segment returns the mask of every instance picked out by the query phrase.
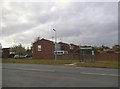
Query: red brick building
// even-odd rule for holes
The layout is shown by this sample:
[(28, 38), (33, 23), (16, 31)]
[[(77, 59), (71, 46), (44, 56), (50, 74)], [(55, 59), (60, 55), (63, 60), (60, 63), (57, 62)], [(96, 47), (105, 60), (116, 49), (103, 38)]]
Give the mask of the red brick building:
[(10, 48), (2, 48), (2, 58), (9, 58), (10, 54)]
[(69, 44), (61, 42), (57, 43), (60, 44), (61, 48), (61, 50), (68, 51), (68, 53), (74, 53), (78, 48), (79, 50), (79, 46), (73, 44)]
[[(35, 59), (54, 59), (54, 51), (55, 47), (54, 46), (54, 42), (49, 40), (44, 39), (40, 39), (42, 40), (39, 40), (33, 43), (33, 50), (32, 57)], [(80, 47), (72, 44), (69, 44), (61, 42), (60, 41), (57, 45), (56, 43), (57, 47), (56, 50), (57, 48), (57, 55), (60, 56), (65, 54), (69, 54), (74, 52), (76, 49), (77, 48), (78, 48)]]
[(53, 59), (54, 57), (54, 43), (51, 41), (44, 39), (40, 39), (42, 40), (39, 40), (34, 43), (33, 44), (33, 52), (32, 57), (35, 59)]

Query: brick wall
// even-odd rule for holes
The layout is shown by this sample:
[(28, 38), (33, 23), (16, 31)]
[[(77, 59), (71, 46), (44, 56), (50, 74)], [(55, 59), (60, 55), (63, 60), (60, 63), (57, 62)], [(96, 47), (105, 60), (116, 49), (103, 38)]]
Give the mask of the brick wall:
[(120, 55), (120, 54), (112, 53), (107, 54), (109, 53), (103, 53), (105, 54), (96, 54), (95, 56), (95, 60), (99, 61), (103, 61), (103, 60), (107, 61), (112, 60), (110, 61), (117, 60), (118, 60), (118, 55)]
[[(94, 60), (99, 61), (111, 61), (116, 60), (117, 61), (118, 60), (118, 56), (120, 56), (120, 54), (112, 53), (106, 54), (108, 53), (104, 54), (95, 54), (94, 56)], [(57, 56), (58, 59), (62, 59), (71, 60), (81, 60), (81, 56), (78, 54), (74, 54), (70, 53), (72, 54), (66, 54), (61, 56)]]
[(70, 54), (66, 54), (59, 56), (57, 56), (57, 59), (61, 59), (70, 60), (79, 60), (80, 58), (79, 54), (68, 53)]

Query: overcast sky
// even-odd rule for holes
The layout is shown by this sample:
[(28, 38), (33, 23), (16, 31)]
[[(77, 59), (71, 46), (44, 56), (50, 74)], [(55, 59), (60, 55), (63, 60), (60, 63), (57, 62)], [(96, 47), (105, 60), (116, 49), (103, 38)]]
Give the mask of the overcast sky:
[(118, 3), (116, 2), (66, 2), (59, 2), (55, 1), (49, 2), (6, 2), (6, 0), (5, 1), (2, 5), (2, 8), (0, 13), (1, 19), (0, 38), (0, 42), (1, 42), (3, 47), (10, 47), (16, 44), (23, 44), (23, 46), (31, 46), (31, 43), (39, 36), (42, 38), (51, 39), (49, 40), (54, 40), (54, 34), (55, 32), (51, 29), (56, 29), (57, 33), (57, 37), (58, 41), (60, 41), (68, 43), (72, 43), (80, 45), (104, 45), (111, 46), (118, 43)]

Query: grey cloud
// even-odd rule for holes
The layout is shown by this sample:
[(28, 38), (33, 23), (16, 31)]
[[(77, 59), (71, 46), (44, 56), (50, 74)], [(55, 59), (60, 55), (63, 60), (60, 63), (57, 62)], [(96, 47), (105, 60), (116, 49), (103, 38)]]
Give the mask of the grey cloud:
[[(4, 21), (6, 22), (12, 23), (3, 28), (3, 36), (13, 35), (17, 33), (24, 33), (25, 31), (34, 30), (34, 35), (28, 36), (23, 36), (23, 38), (19, 37), (18, 38), (18, 39), (13, 38), (15, 42), (30, 43), (28, 42), (33, 41), (34, 37), (37, 36), (41, 35), (41, 36), (49, 38), (54, 35), (52, 31), (52, 30), (54, 27), (57, 31), (58, 35), (58, 39), (63, 39), (63, 41), (67, 41), (71, 43), (82, 44), (103, 44), (112, 45), (116, 43), (117, 43), (117, 34), (118, 30), (117, 17), (117, 3), (113, 3), (107, 2), (108, 3), (103, 2), (99, 3), (100, 2), (94, 3), (96, 2), (91, 3), (87, 2), (86, 3), (80, 2), (75, 2), (69, 3), (68, 7), (64, 8), (64, 9), (59, 7), (53, 2), (42, 2), (36, 3), (38, 2), (35, 2), (31, 3), (11, 3), (10, 5), (12, 9), (11, 12), (12, 10), (11, 14), (7, 13), (10, 12), (6, 10), (3, 15), (5, 15), (4, 17)], [(21, 16), (19, 15), (25, 14), (25, 16), (28, 12), (30, 15), (31, 16), (27, 16), (28, 22), (26, 23), (20, 23), (18, 19)], [(50, 10), (54, 7), (56, 7), (56, 10), (54, 11)], [(16, 22), (12, 21), (12, 19), (16, 19)], [(18, 17), (15, 15), (18, 14)], [(23, 35), (19, 35), (17, 36), (21, 36)], [(29, 39), (30, 37), (30, 40), (26, 40)], [(10, 15), (9, 17), (8, 14)], [(11, 17), (14, 16), (16, 17)]]
[(27, 24), (23, 23), (25, 24), (21, 24), (11, 25), (7, 27), (3, 27), (2, 30), (2, 32), (3, 36), (7, 36), (12, 35), (16, 33), (20, 33), (26, 30), (28, 30), (36, 26), (36, 25), (31, 23)]
[[(72, 34), (76, 34), (81, 35), (81, 33), (85, 33), (90, 32), (91, 34), (91, 35), (95, 32), (100, 34), (111, 33), (115, 31), (117, 31), (117, 10), (114, 9), (116, 9), (114, 5), (116, 4), (108, 3), (110, 4), (106, 3), (101, 3), (101, 5), (97, 6), (99, 3), (97, 5), (95, 4), (92, 5), (92, 7), (89, 7), (89, 5), (83, 10), (82, 11), (82, 14), (84, 14), (84, 16), (82, 16), (82, 19), (79, 19), (80, 16), (75, 16), (77, 15), (74, 13), (77, 13), (79, 15), (78, 13), (81, 13), (81, 12), (74, 12), (75, 10), (73, 9), (74, 14), (73, 17), (71, 15), (68, 10), (67, 14), (68, 13), (67, 17), (68, 16), (68, 19), (65, 18), (64, 22), (62, 24), (61, 29), (62, 27), (61, 31), (63, 28), (63, 36), (72, 36)], [(94, 13), (94, 14), (91, 12), (86, 10), (87, 7), (94, 9), (96, 10), (93, 12), (97, 12), (98, 13)], [(73, 18), (73, 23), (69, 22), (69, 21), (72, 17)], [(76, 7), (78, 7), (74, 5), (73, 4), (73, 8), (74, 6)], [(106, 40), (110, 38), (105, 38)], [(89, 14), (93, 14), (93, 15), (89, 15)], [(103, 14), (100, 16), (98, 15)], [(67, 24), (66, 21), (68, 21), (68, 22)], [(73, 26), (73, 29), (72, 28), (71, 26)], [(111, 11), (108, 10), (111, 9)], [(71, 16), (70, 19), (69, 16), (70, 16)], [(79, 7), (80, 7), (80, 5), (78, 6)], [(72, 31), (70, 30), (71, 29), (72, 29)], [(65, 32), (66, 29), (66, 34)], [(91, 2), (90, 4), (92, 4)], [(112, 10), (112, 14), (111, 12)], [(69, 29), (67, 28), (71, 28)], [(112, 37), (114, 37), (113, 35)], [(102, 7), (103, 6), (105, 7)], [(96, 8), (98, 9), (95, 9)]]

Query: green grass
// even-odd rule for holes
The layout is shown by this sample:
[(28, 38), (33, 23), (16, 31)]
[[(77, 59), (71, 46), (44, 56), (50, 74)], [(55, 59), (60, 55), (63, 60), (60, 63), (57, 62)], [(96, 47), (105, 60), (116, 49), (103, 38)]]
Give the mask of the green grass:
[(2, 62), (2, 58), (0, 58), (0, 64)]
[(3, 59), (3, 61), (1, 62), (6, 63), (21, 63), (34, 64), (69, 64), (74, 62), (78, 62), (78, 60), (57, 60), (57, 61), (49, 59), (49, 60), (44, 59), (46, 60), (38, 59)]
[(77, 66), (81, 66), (82, 68), (82, 66), (85, 67), (93, 67), (106, 68), (120, 68), (118, 65), (118, 61), (94, 61), (96, 62), (92, 62), (80, 63), (82, 62), (77, 63)]
[(76, 63), (76, 65), (74, 66), (81, 67), (94, 67), (107, 68), (120, 68), (120, 67), (118, 67), (118, 61), (100, 61), (90, 62), (86, 62), (82, 63), (84, 62), (79, 62), (79, 60), (55, 60), (57, 61), (53, 60), (48, 60), (34, 59), (3, 59), (2, 62), (5, 63), (18, 63), (33, 64), (47, 64), (58, 65), (69, 64)]

